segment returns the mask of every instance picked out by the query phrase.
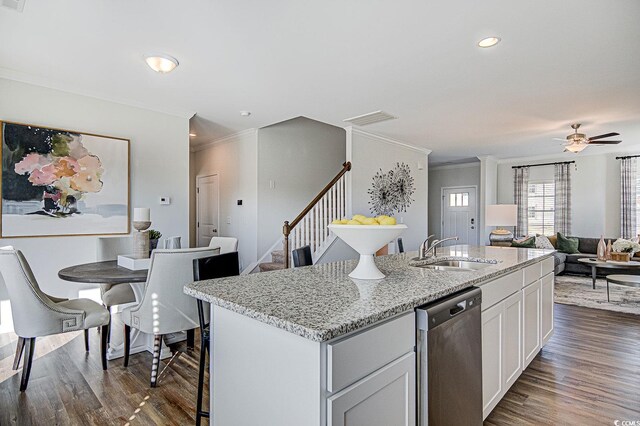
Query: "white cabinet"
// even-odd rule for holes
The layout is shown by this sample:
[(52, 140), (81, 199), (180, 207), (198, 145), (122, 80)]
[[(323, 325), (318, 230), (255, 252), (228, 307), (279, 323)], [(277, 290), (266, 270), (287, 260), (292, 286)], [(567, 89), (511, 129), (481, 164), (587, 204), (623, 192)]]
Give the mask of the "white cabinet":
[(541, 293), (540, 280), (538, 280), (529, 285), (522, 290), (523, 309), (523, 354), (524, 360), (523, 365), (524, 369), (530, 363), (540, 350), (541, 344)]
[(553, 272), (544, 276), (541, 280), (541, 325), (542, 345), (544, 346), (552, 336), (554, 331), (554, 277)]
[(554, 288), (553, 259), (546, 259), (541, 262), (530, 265), (518, 271), (481, 285), (483, 293), (482, 318), (483, 413), (485, 419), (553, 334), (553, 296)]
[(483, 414), (485, 418), (494, 408), (508, 389), (517, 379), (522, 371), (522, 299), (520, 291), (516, 293), (490, 308), (482, 312), (482, 355), (483, 377)]
[(503, 394), (503, 341), (504, 303), (502, 302), (482, 312), (482, 375), (483, 397), (483, 412), (485, 418), (499, 401)]
[(327, 399), (327, 426), (334, 426), (358, 425), (366, 426), (385, 426), (389, 425), (412, 426), (416, 423), (416, 410), (415, 353), (411, 352), (398, 359), (332, 396)]
[(520, 375), (523, 369), (522, 346), (522, 298), (520, 292), (514, 294), (502, 302), (504, 309), (503, 354), (503, 375), (504, 381), (503, 388), (507, 391)]

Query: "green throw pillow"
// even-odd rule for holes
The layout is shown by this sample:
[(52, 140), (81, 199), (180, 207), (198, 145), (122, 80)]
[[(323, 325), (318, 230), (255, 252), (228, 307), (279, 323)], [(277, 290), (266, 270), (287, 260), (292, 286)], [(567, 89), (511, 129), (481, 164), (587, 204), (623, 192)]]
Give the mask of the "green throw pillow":
[(578, 238), (567, 237), (559, 232), (557, 234), (557, 250), (564, 253), (571, 254), (579, 253), (578, 248), (579, 242)]
[(526, 248), (536, 248), (535, 237), (531, 237), (524, 240), (517, 241), (515, 240), (513, 241), (511, 246), (513, 247)]

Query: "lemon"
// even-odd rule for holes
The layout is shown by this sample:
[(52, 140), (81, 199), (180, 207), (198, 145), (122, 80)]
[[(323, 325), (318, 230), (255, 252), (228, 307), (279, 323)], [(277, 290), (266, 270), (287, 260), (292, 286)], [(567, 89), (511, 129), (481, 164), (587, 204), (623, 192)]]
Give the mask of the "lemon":
[(366, 216), (358, 214), (357, 214), (352, 217), (352, 220), (357, 220), (355, 221), (362, 222), (365, 218), (366, 220)]
[(332, 221), (332, 224), (342, 224), (342, 221), (338, 219), (336, 219)]
[(353, 220), (348, 220), (346, 224), (351, 225), (361, 225), (362, 223), (357, 220), (355, 220), (351, 219)]
[(395, 218), (391, 217), (385, 217), (387, 218), (383, 218), (380, 222), (381, 225), (396, 225), (397, 223)]
[(368, 217), (361, 221), (365, 225), (379, 225), (375, 218), (372, 218)]

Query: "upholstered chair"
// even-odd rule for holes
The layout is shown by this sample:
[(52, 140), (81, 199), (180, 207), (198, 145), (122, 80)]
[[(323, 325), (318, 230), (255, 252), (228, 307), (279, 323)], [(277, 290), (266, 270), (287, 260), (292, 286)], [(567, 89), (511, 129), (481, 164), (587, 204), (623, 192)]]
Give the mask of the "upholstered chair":
[[(111, 261), (116, 260), (118, 255), (131, 253), (133, 241), (132, 237), (128, 236), (126, 237), (104, 237), (98, 238), (97, 245), (97, 261)], [(101, 296), (104, 306), (108, 309), (113, 306), (135, 302), (135, 296), (130, 284), (125, 283), (119, 284), (105, 284), (101, 285)]]
[(210, 248), (214, 248), (219, 247), (220, 249), (220, 254), (230, 253), (232, 252), (236, 252), (238, 247), (238, 239), (231, 237), (212, 237), (209, 246)]
[(101, 354), (103, 370), (107, 369), (106, 351), (107, 347), (107, 329), (110, 319), (109, 313), (105, 308), (89, 299), (62, 299), (53, 297), (46, 294), (41, 290), (31, 269), (25, 257), (19, 250), (15, 250), (11, 247), (5, 247), (0, 250), (0, 272), (4, 280), (9, 295), (15, 331), (19, 338), (13, 368), (17, 370), (23, 351), (25, 355), (20, 390), (25, 391), (28, 384), (35, 348), (35, 339), (39, 337), (81, 330), (85, 330), (85, 344), (88, 351), (87, 329), (97, 327), (102, 327), (101, 340)]
[(219, 249), (205, 248), (193, 248), (189, 249), (157, 249), (152, 252), (150, 267), (142, 299), (137, 305), (123, 309), (122, 319), (125, 324), (124, 361), (124, 367), (128, 366), (130, 350), (130, 340), (131, 326), (145, 333), (154, 335), (154, 349), (150, 384), (152, 388), (156, 386), (162, 339), (165, 334), (187, 331), (188, 339), (187, 346), (193, 348), (194, 330), (199, 327), (198, 310), (194, 298), (184, 293), (184, 286), (193, 281), (193, 260), (219, 254)]

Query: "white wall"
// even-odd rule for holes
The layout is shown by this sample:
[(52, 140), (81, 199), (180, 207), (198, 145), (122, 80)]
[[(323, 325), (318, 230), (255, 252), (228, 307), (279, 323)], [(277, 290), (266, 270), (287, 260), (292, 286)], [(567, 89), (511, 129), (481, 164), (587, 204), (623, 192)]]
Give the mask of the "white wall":
[[(614, 238), (620, 236), (620, 163), (615, 158), (617, 154), (606, 154), (588, 155), (584, 153), (570, 158), (565, 156), (554, 158), (546, 158), (533, 161), (522, 159), (506, 161), (502, 160), (498, 167), (498, 203), (513, 203), (513, 165), (537, 164), (558, 161), (576, 160), (577, 170), (572, 166), (572, 234), (577, 236), (592, 237), (597, 237), (601, 235)], [(554, 166), (544, 166), (530, 168), (530, 181), (549, 179), (554, 180)], [(627, 153), (622, 155), (631, 155)]]
[(487, 206), (497, 204), (498, 202), (497, 191), (498, 169), (498, 161), (493, 156), (479, 156), (480, 164), (480, 202), (479, 206), (480, 216), (479, 224), (480, 232), (480, 245), (489, 245), (489, 233), (491, 232), (486, 225), (486, 212)]
[(258, 134), (258, 203), (260, 214), (260, 225), (258, 229), (258, 256), (261, 256), (269, 250), (278, 239), (282, 239), (282, 227), (285, 220), (292, 221), (341, 169), (346, 157), (346, 138), (344, 129), (303, 117), (299, 117), (259, 129)]
[[(188, 119), (115, 103), (4, 79), (0, 79), (0, 118), (5, 120), (80, 131), (130, 139), (130, 181), (131, 207), (151, 207), (152, 228), (162, 231), (164, 236), (181, 236), (184, 242), (188, 243), (189, 234), (188, 219), (188, 164), (189, 158)], [(96, 237), (52, 237), (38, 238), (1, 239), (2, 245), (13, 245), (25, 253), (43, 290), (53, 295), (67, 297), (76, 297), (82, 285), (66, 282), (57, 278), (57, 271), (65, 266), (96, 261)], [(159, 205), (159, 196), (170, 196), (173, 204), (166, 206)], [(0, 286), (0, 299), (6, 299), (3, 282)]]
[(372, 215), (368, 203), (370, 198), (367, 190), (371, 187), (372, 179), (378, 170), (388, 171), (398, 163), (404, 163), (408, 164), (414, 177), (415, 191), (413, 195), (414, 201), (406, 212), (395, 213), (395, 217), (407, 225), (408, 229), (402, 236), (406, 252), (416, 250), (427, 236), (428, 213), (427, 208), (428, 186), (428, 158), (429, 150), (413, 147), (376, 135), (351, 128), (347, 128), (347, 150), (348, 160), (352, 162), (352, 170), (348, 175), (351, 180), (352, 200), (352, 214), (359, 214)]
[(445, 187), (468, 186), (477, 186), (477, 202), (479, 207), (480, 205), (480, 162), (464, 164), (430, 167), (428, 180), (429, 188), (428, 208), (429, 220), (428, 234), (436, 234), (436, 238), (442, 238), (442, 203), (441, 190)]
[[(258, 199), (257, 194), (257, 132), (254, 128), (231, 136), (218, 141), (204, 149), (192, 153), (190, 184), (191, 188), (193, 208), (190, 219), (193, 245), (197, 243), (195, 236), (195, 223), (196, 219), (195, 202), (195, 189), (196, 177), (211, 174), (218, 174), (219, 184), (219, 235), (235, 237), (239, 240), (239, 254), (241, 270), (257, 260)], [(242, 200), (242, 206), (237, 205), (237, 200)], [(227, 224), (227, 218), (232, 222)]]

